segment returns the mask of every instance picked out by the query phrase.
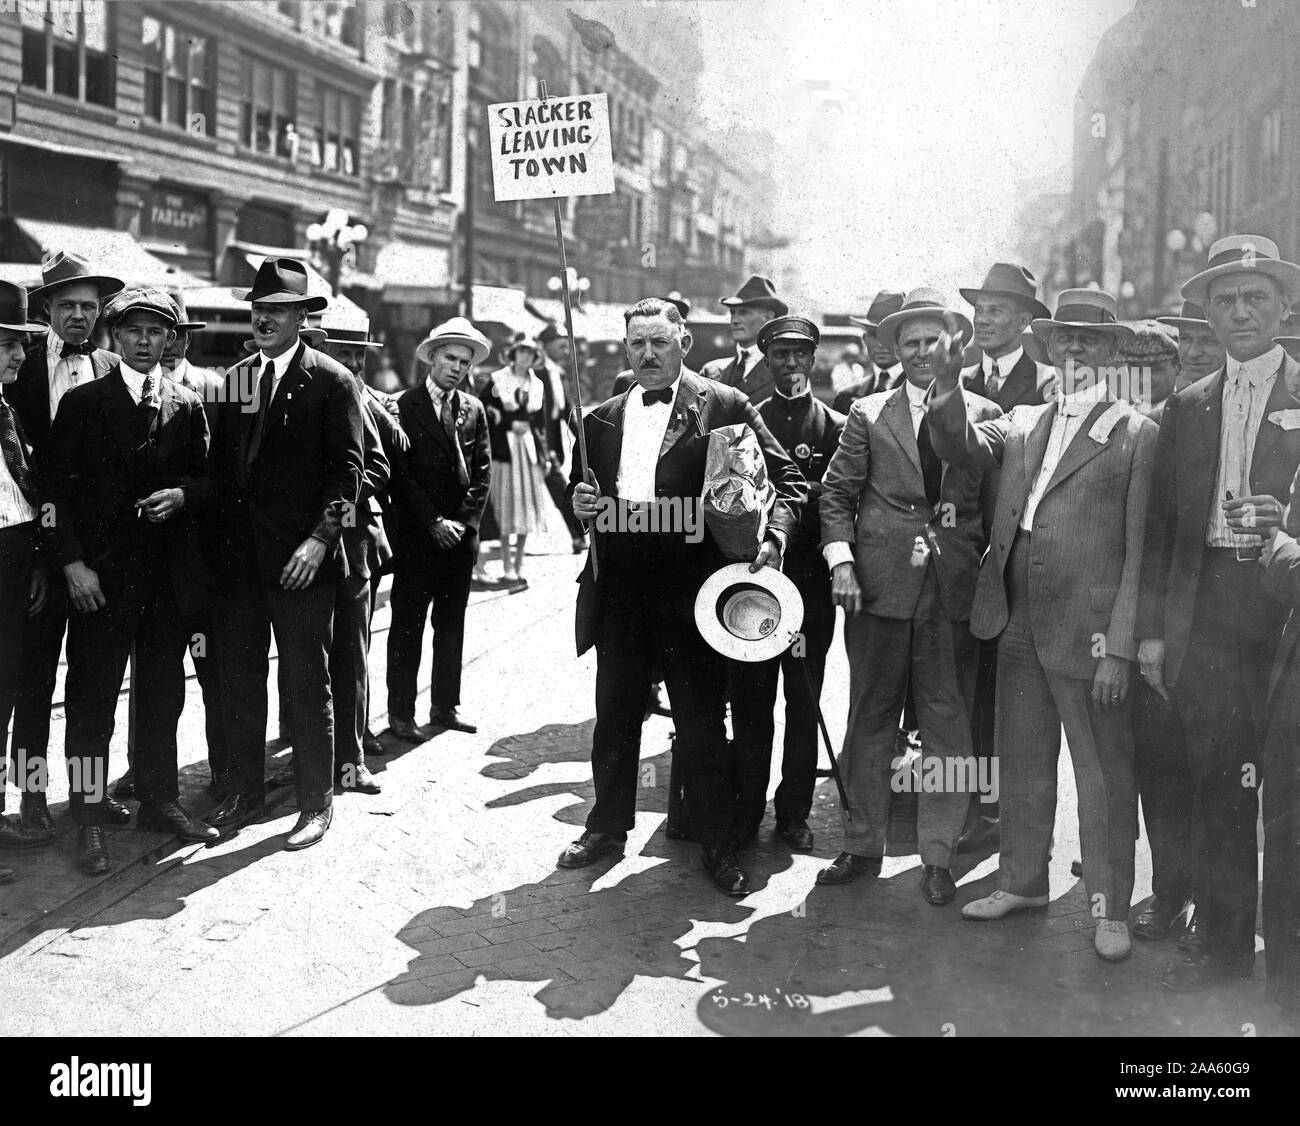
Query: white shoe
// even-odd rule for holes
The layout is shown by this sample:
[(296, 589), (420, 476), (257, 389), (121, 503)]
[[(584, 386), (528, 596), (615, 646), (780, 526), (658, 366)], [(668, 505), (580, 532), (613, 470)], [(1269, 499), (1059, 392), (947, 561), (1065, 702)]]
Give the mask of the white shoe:
[(1115, 962), (1127, 958), (1132, 950), (1127, 922), (1120, 920), (1100, 920), (1097, 924), (1094, 943), (1097, 954), (1104, 960)]
[(1049, 899), (1047, 895), (1037, 896), (1023, 896), (999, 890), (984, 898), (972, 901), (962, 908), (962, 917), (979, 921), (987, 921), (1001, 918), (1015, 911), (1048, 906)]

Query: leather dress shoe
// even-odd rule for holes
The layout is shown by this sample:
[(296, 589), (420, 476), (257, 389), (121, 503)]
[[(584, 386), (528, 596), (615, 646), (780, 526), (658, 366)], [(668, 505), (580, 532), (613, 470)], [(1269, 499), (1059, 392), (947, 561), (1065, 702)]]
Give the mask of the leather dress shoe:
[(310, 812), (300, 812), (295, 828), (286, 839), (285, 849), (291, 851), (301, 850), (316, 844), (321, 840), (332, 823), (332, 806), (322, 810)]
[(376, 795), (382, 791), (382, 786), (369, 770), (364, 763), (344, 765), (342, 769), (336, 772), (335, 786), (346, 792), (353, 792)]
[(1253, 972), (1253, 965), (1235, 967), (1227, 965), (1211, 955), (1192, 951), (1187, 957), (1171, 966), (1162, 977), (1162, 985), (1178, 993), (1196, 992), (1226, 983), (1249, 978)]
[(25, 849), (38, 847), (51, 843), (56, 835), (53, 829), (46, 831), (33, 828), (19, 820), (0, 815), (0, 849)]
[(980, 817), (958, 839), (955, 850), (958, 854), (976, 852), (986, 848), (996, 852), (1000, 846), (1000, 830), (998, 821)]
[(988, 921), (998, 919), (1016, 911), (1048, 907), (1049, 895), (1023, 896), (1001, 890), (997, 890), (988, 896), (966, 903), (962, 909), (962, 917), (978, 921)]
[(923, 896), (930, 904), (940, 906), (948, 904), (955, 898), (956, 886), (949, 870), (935, 865), (925, 865), (923, 870), (922, 889)]
[(881, 858), (856, 855), (848, 852), (841, 852), (829, 866), (819, 871), (816, 877), (816, 884), (824, 886), (848, 883), (862, 876), (877, 877), (881, 869)]
[(1203, 948), (1205, 935), (1203, 920), (1197, 916), (1193, 905), (1191, 919), (1184, 932), (1179, 938), (1177, 944), (1180, 950), (1191, 952), (1200, 952)]
[(814, 846), (814, 835), (805, 819), (799, 818), (780, 823), (776, 826), (776, 834), (786, 842), (792, 850), (801, 851), (811, 850)]
[(477, 733), (478, 729), (476, 725), (470, 722), (460, 715), (456, 707), (441, 707), (432, 709), (429, 725), (469, 733)]
[(1134, 936), (1147, 940), (1158, 940), (1167, 937), (1177, 921), (1184, 916), (1189, 903), (1182, 899), (1175, 900), (1168, 897), (1156, 896), (1140, 914), (1131, 929)]
[(1097, 923), (1094, 939), (1095, 952), (1104, 960), (1114, 962), (1123, 960), (1130, 955), (1131, 949), (1129, 930), (1126, 921), (1103, 919)]
[(110, 869), (111, 863), (106, 844), (105, 831), (101, 825), (81, 826), (77, 832), (76, 855), (77, 866), (84, 872), (91, 875), (103, 874)]
[(135, 798), (133, 770), (129, 768), (110, 791), (111, 797), (123, 801)]
[(702, 853), (702, 863), (717, 888), (726, 895), (737, 897), (747, 895), (750, 889), (748, 875), (739, 865), (735, 853), (729, 848), (724, 847), (710, 848), (705, 847)]
[(411, 719), (389, 715), (389, 731), (397, 738), (410, 743), (416, 744), (425, 742), (426, 738), (419, 730)]
[(56, 827), (44, 793), (27, 793), (22, 796), (20, 804), (20, 819), (24, 827), (37, 833), (44, 839), (53, 839), (56, 834)]
[(367, 729), (363, 734), (362, 743), (363, 752), (366, 756), (373, 757), (381, 757), (386, 754), (386, 750), (380, 739), (372, 732)]
[(167, 802), (152, 806), (142, 805), (137, 814), (137, 826), (139, 830), (157, 831), (172, 834), (184, 841), (203, 842), (217, 840), (220, 834), (217, 829), (194, 818), (176, 802)]
[(115, 825), (125, 825), (131, 821), (131, 812), (128, 807), (111, 797), (105, 797), (101, 814), (101, 818), (104, 823)]
[(587, 829), (578, 839), (563, 850), (557, 861), (557, 866), (564, 868), (579, 868), (589, 865), (602, 856), (611, 853), (622, 853), (626, 844), (626, 834), (595, 832)]
[(240, 827), (261, 813), (265, 803), (264, 797), (255, 797), (242, 793), (231, 793), (203, 819), (210, 825), (221, 831)]

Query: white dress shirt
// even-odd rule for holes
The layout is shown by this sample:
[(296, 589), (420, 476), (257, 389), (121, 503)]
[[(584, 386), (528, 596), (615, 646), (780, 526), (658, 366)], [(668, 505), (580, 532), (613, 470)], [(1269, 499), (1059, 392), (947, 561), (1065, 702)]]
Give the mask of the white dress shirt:
[(1206, 529), (1206, 545), (1213, 547), (1234, 547), (1243, 542), (1253, 544), (1259, 542), (1253, 538), (1242, 541), (1228, 527), (1220, 504), (1229, 489), (1237, 498), (1250, 495), (1249, 473), (1257, 437), (1273, 387), (1284, 363), (1285, 353), (1279, 345), (1269, 351), (1246, 362), (1227, 358), (1223, 392), (1217, 487)]
[(140, 405), (144, 382), (147, 376), (152, 378), (150, 403), (156, 406), (159, 401), (159, 384), (164, 375), (160, 365), (155, 365), (151, 371), (147, 373), (140, 372), (123, 362), (120, 366), (120, 372), (128, 391), (136, 405)]
[(738, 347), (738, 358), (740, 365), (742, 382), (749, 375), (762, 357), (761, 353), (755, 344), (745, 348)]
[[(995, 395), (1005, 383), (1010, 372), (1020, 361), (1023, 355), (1023, 346), (1018, 348), (996, 359), (986, 354), (981, 359), (980, 363), (984, 378), (987, 397)], [(997, 363), (998, 375), (996, 381), (991, 377), (993, 363)]]
[(1099, 381), (1083, 390), (1058, 399), (1056, 412), (1039, 473), (1029, 494), (1019, 526), (1021, 530), (1031, 531), (1036, 511), (1064, 453), (1095, 406), (1107, 398), (1108, 388), (1105, 382)]
[(427, 376), (425, 382), (425, 386), (436, 414), (441, 418), (442, 400), (448, 392), (444, 392), (442, 388), (433, 380), (432, 376)]
[(276, 394), (289, 366), (297, 353), (297, 345), (295, 344), (276, 357), (270, 357), (259, 350), (256, 368), (255, 385), (260, 385), (261, 376), (267, 362), (273, 363), (273, 380), (270, 401), (273, 401)]
[[(36, 513), (14, 481), (4, 457), (0, 455), (0, 529), (12, 527), (33, 520)], [(4, 392), (0, 389), (0, 399)]]
[(78, 354), (60, 356), (64, 341), (50, 329), (46, 336), (46, 351), (49, 376), (49, 405), (51, 422), (55, 418), (59, 402), (66, 393), (74, 387), (91, 381), (95, 378), (90, 356)]
[(670, 388), (672, 397), (670, 402), (647, 404), (643, 400), (644, 388), (638, 385), (627, 395), (623, 423), (623, 437), (615, 490), (617, 497), (626, 500), (643, 502), (656, 500), (655, 478), (660, 449), (674, 409), (681, 379), (680, 371)]

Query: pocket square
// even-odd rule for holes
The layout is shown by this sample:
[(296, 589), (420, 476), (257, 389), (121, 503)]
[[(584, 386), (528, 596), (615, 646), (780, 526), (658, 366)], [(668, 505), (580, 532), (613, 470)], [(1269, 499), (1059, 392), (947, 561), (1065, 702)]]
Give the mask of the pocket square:
[(1273, 412), (1268, 415), (1268, 421), (1286, 431), (1300, 429), (1300, 409), (1293, 408)]

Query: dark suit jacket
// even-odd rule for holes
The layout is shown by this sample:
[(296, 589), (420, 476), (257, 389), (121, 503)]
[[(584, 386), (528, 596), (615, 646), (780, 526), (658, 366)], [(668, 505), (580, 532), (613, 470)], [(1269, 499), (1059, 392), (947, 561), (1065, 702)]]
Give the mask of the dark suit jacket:
[[(1206, 529), (1212, 506), (1224, 499), (1214, 495), (1218, 479), (1224, 370), (1220, 370), (1167, 398), (1160, 426), (1152, 484), (1152, 503), (1148, 521), (1137, 637), (1166, 640), (1165, 682), (1176, 684), (1189, 642)], [(1274, 411), (1300, 409), (1300, 364), (1285, 356), (1283, 370), (1275, 382), (1256, 439), (1249, 476), (1252, 495), (1271, 495), (1285, 504), (1300, 460), (1300, 429), (1285, 430), (1268, 419)]]
[[(159, 381), (159, 406), (155, 450), (147, 449), (141, 411), (127, 389), (116, 364), (105, 377), (71, 389), (62, 400), (46, 441), (40, 484), (41, 503), (53, 505), (53, 518), (39, 521), (44, 547), (56, 567), (80, 560), (98, 573), (106, 599), (117, 597), (131, 568), (161, 541), (167, 559), (179, 611), (185, 615), (206, 607), (213, 579), (199, 546), (198, 524), (207, 516), (217, 492), (209, 463), (207, 422), (198, 396), (167, 378)], [(141, 517), (134, 504), (158, 489), (182, 487), (187, 495), (184, 507), (168, 521), (154, 526)]]
[(740, 374), (738, 357), (733, 356), (728, 359), (719, 359), (707, 362), (698, 372), (702, 377), (711, 379), (744, 392), (755, 405), (774, 394), (775, 380), (766, 363), (765, 358), (760, 358), (758, 362), (743, 379)]
[(459, 403), (455, 428), (469, 477), (469, 486), (461, 486), (456, 475), (453, 447), (430, 398), (427, 385), (423, 382), (400, 395), (399, 404), (403, 428), (410, 442), (406, 471), (398, 485), (399, 535), (396, 545), (397, 566), (411, 561), (430, 562), (440, 550), (433, 541), (431, 528), (440, 517), (461, 522), (476, 534), (488, 497), (491, 472), (491, 458), (486, 413), (481, 401), (463, 389), (457, 391)]
[[(914, 614), (927, 568), (910, 566), (915, 540), (920, 535), (932, 545), (932, 558), (943, 604), (950, 622), (969, 620), (996, 495), (997, 467), (984, 464), (944, 465), (938, 506), (929, 505), (905, 387), (864, 397), (853, 404), (836, 452), (824, 476), (821, 506), (821, 543), (846, 542), (854, 547), (855, 571), (863, 593), (863, 609), (881, 618), (908, 619)], [(971, 395), (965, 400), (965, 410), (973, 422), (1000, 417), (1000, 410), (990, 401)]]
[[(1157, 427), (1125, 403), (1100, 402), (1090, 411), (1061, 457), (1036, 510), (1030, 572), (1030, 613), (1040, 663), (1049, 674), (1091, 680), (1097, 668), (1097, 635), (1104, 635), (1104, 653), (1134, 662), (1137, 654), (1135, 627), (1143, 544)], [(928, 411), (934, 448), (943, 460), (965, 465), (1002, 465), (989, 549), (981, 566), (971, 620), (973, 635), (985, 640), (999, 636), (1009, 620), (1005, 569), (1024, 508), (1043, 462), (1057, 406), (1021, 407), (998, 419), (973, 421), (964, 406), (965, 392), (959, 389), (931, 399)], [(1106, 429), (1106, 435), (1091, 436), (1097, 425)]]
[[(673, 413), (661, 446), (656, 473), (656, 497), (698, 499), (702, 494), (709, 432), (736, 423), (747, 423), (758, 438), (777, 497), (767, 527), (780, 532), (788, 544), (794, 537), (806, 489), (800, 473), (767, 428), (754, 406), (736, 389), (723, 387), (683, 368)], [(624, 412), (628, 395), (628, 391), (601, 404), (584, 417), (588, 458), (602, 495), (614, 495), (621, 456)], [(594, 644), (604, 570), (599, 581), (593, 577), (590, 553), (579, 579), (576, 624), (577, 647), (579, 655)], [(725, 562), (707, 531), (699, 545), (682, 544), (680, 581), (697, 589), (709, 572)], [(575, 456), (565, 502), (571, 504), (573, 491), (582, 480), (580, 460)], [(607, 538), (607, 533), (593, 528), (593, 544), (598, 555)]]
[(180, 378), (173, 372), (167, 376), (191, 390), (202, 400), (210, 431), (215, 425), (215, 420), (219, 409), (224, 382), (221, 376), (209, 369), (195, 366), (186, 361), (180, 369)]
[(351, 575), (366, 578), (379, 577), (381, 543), (385, 562), (391, 556), (381, 515), (378, 511), (378, 497), (387, 490), (391, 475), (391, 469), (374, 415), (379, 408), (362, 400), (360, 414), (363, 430), (363, 468), (361, 490), (355, 512), (344, 519), (340, 541)]
[(987, 393), (982, 363), (961, 372), (962, 383), (971, 392), (993, 401), (1006, 413), (1017, 406), (1040, 406), (1047, 401), (1046, 389), (1055, 379), (1055, 370), (1050, 366), (1037, 364), (1026, 352), (1022, 352), (1021, 358), (1002, 381), (997, 394), (991, 395)]
[(388, 483), (373, 497), (370, 505), (371, 523), (371, 577), (390, 571), (399, 533), (399, 506), (397, 498), (400, 490), (400, 483), (406, 473), (410, 445), (395, 407), (391, 410), (386, 399), (367, 385), (361, 391), (362, 404), (378, 434), (383, 454), (389, 466)]
[(212, 451), (220, 493), (218, 509), (219, 577), (230, 583), (246, 581), (255, 570), (266, 586), (275, 586), (290, 556), (307, 537), (317, 537), (329, 547), (316, 579), (334, 579), (349, 574), (348, 562), (338, 545), (344, 519), (357, 503), (364, 469), (364, 437), (360, 400), (353, 376), (335, 360), (300, 343), (270, 406), (263, 437), (245, 483), (240, 483), (245, 436), (252, 431), (257, 413), (243, 409), (259, 379), (259, 355), (254, 355), (229, 368)]
[[(14, 383), (7, 388), (6, 395), (11, 404), (22, 418), (27, 435), (34, 448), (34, 458), (39, 462), (43, 445), (51, 424), (49, 405), (49, 371), (45, 338), (42, 338), (27, 351), (25, 359), (18, 372)], [(118, 362), (120, 357), (108, 350), (97, 349), (89, 356), (96, 379), (103, 378)]]

